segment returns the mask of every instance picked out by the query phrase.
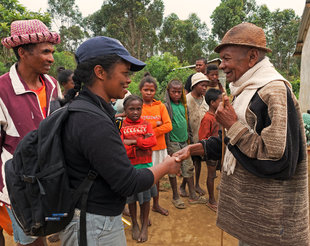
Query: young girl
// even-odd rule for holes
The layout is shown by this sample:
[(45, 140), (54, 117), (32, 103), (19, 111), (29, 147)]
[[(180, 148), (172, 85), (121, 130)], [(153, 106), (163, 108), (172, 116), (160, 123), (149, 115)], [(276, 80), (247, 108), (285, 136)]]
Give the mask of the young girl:
[[(165, 139), (165, 134), (172, 130), (172, 125), (167, 109), (161, 101), (153, 100), (156, 92), (157, 86), (156, 80), (148, 73), (146, 73), (140, 83), (139, 88), (142, 95), (143, 101), (143, 105), (142, 114), (141, 118), (151, 123), (156, 137), (157, 145), (151, 149), (153, 150), (152, 157), (153, 165), (155, 166), (163, 161), (167, 155), (167, 149)], [(153, 200), (153, 206), (152, 211), (157, 212), (168, 217), (169, 211), (159, 206), (159, 180), (156, 184), (157, 188), (157, 196)]]
[[(154, 132), (150, 123), (141, 118), (142, 108), (143, 103), (142, 99), (131, 94), (130, 96), (126, 97), (123, 104), (126, 116), (121, 129), (121, 134), (127, 153), (132, 165), (137, 169), (152, 167), (152, 147), (156, 145), (156, 138)], [(148, 226), (151, 195), (153, 197), (157, 195), (156, 186), (153, 186), (152, 188), (131, 196), (127, 198), (127, 201), (132, 222), (132, 238), (140, 242), (145, 242), (148, 238)], [(136, 201), (138, 201), (140, 205), (141, 217), (141, 231), (137, 222), (137, 214)]]

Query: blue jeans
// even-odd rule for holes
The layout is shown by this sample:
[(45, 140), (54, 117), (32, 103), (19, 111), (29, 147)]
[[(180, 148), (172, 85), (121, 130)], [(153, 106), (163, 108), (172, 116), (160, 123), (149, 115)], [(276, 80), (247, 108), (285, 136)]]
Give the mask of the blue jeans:
[(24, 233), (22, 229), (19, 225), (14, 216), (11, 210), (12, 209), (7, 208), (8, 213), (12, 222), (13, 235), (15, 243), (19, 243), (22, 245), (26, 245), (34, 242), (37, 238), (37, 237), (28, 236)]
[[(86, 213), (86, 220), (87, 242), (88, 246), (99, 246), (103, 245), (106, 246), (126, 246), (126, 239), (122, 219), (122, 215), (114, 216), (105, 216), (88, 213)], [(79, 232), (80, 214), (80, 210), (76, 209), (75, 214), (72, 220), (63, 231), (61, 231), (59, 235), (61, 241), (61, 245), (79, 245)]]

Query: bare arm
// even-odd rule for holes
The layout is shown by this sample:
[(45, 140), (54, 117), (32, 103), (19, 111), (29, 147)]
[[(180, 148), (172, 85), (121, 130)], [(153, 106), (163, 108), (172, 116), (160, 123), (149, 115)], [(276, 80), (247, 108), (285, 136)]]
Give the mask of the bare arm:
[(161, 178), (166, 174), (178, 174), (180, 171), (181, 159), (178, 157), (171, 157), (169, 156), (165, 158), (163, 162), (157, 165), (150, 168), (148, 169), (151, 170), (154, 176), (154, 184), (156, 184), (159, 180)]
[(195, 143), (197, 144), (193, 144), (189, 145), (182, 149), (174, 153), (173, 156), (177, 157), (181, 159), (181, 161), (187, 159), (192, 155), (205, 155), (203, 145), (200, 143)]

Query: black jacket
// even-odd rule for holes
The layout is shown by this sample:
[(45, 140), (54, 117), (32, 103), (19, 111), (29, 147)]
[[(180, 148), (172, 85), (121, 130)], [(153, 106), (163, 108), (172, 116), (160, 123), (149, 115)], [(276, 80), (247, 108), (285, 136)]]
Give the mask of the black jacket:
[(75, 190), (87, 175), (88, 172), (91, 168), (98, 172), (98, 176), (95, 181), (90, 191), (87, 206), (87, 212), (107, 216), (117, 216), (123, 211), (126, 200), (126, 197), (150, 188), (154, 181), (154, 177), (151, 171), (147, 169), (136, 170), (131, 164), (127, 156), (126, 151), (121, 140), (118, 129), (115, 124), (114, 109), (100, 97), (94, 94), (85, 87), (80, 93), (77, 99), (87, 100), (105, 111), (108, 117), (104, 117), (90, 113), (80, 112), (72, 112), (68, 120), (65, 125), (62, 135), (63, 147), (68, 168), (67, 172), (72, 186)]

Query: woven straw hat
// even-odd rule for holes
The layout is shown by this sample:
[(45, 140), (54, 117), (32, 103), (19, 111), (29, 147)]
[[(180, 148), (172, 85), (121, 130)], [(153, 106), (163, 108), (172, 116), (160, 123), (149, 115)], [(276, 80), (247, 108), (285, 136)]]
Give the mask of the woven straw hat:
[(9, 49), (20, 45), (32, 43), (34, 44), (36, 43), (49, 42), (57, 45), (60, 41), (60, 37), (58, 33), (54, 32), (50, 32), (45, 24), (39, 20), (34, 19), (32, 20), (21, 20), (15, 21), (11, 23), (11, 36), (6, 38), (2, 38), (1, 42), (5, 47)]
[(221, 42), (214, 50), (215, 52), (219, 53), (221, 49), (225, 46), (230, 45), (239, 45), (244, 46), (255, 47), (263, 50), (267, 52), (271, 52), (271, 49), (267, 48), (266, 45), (266, 38), (263, 29), (251, 23), (241, 23), (231, 28), (224, 36)]
[(192, 76), (191, 81), (191, 89), (197, 84), (201, 82), (205, 81), (209, 82), (210, 81), (207, 76), (200, 72), (196, 73)]

